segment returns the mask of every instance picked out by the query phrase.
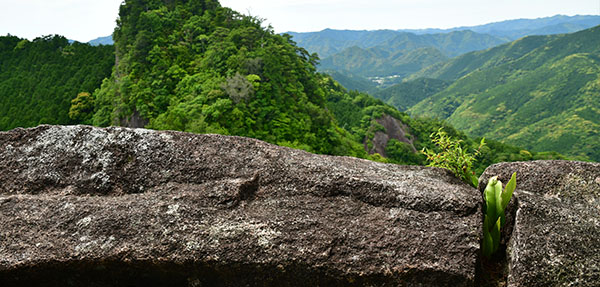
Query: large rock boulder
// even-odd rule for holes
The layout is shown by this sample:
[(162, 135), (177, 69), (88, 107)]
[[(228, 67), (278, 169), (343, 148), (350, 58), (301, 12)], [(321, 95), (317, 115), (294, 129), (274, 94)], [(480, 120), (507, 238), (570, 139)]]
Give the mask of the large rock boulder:
[(0, 285), (123, 286), (167, 285), (176, 286), (469, 286), (474, 284), (481, 220), (480, 196), (477, 190), (461, 183), (445, 170), (421, 167), (389, 165), (353, 158), (316, 155), (247, 138), (119, 128), (102, 129), (84, 126), (42, 126), (32, 129), (18, 129), (0, 134)]
[(594, 163), (559, 161), (536, 161), (534, 162), (504, 163), (494, 165), (488, 168), (480, 179), (480, 187), (484, 187), (490, 177), (497, 175), (505, 184), (513, 172), (517, 172), (517, 187), (513, 199), (516, 209), (514, 216), (514, 225), (507, 250), (509, 269), (508, 286), (600, 286), (600, 164)]

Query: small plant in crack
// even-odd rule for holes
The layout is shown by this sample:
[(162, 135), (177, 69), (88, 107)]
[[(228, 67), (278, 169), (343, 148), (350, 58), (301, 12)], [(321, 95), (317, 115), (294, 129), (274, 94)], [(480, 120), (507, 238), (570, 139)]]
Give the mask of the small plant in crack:
[(506, 220), (505, 215), (505, 211), (516, 187), (516, 173), (513, 173), (511, 178), (507, 184), (504, 190), (502, 190), (502, 183), (497, 176), (490, 178), (484, 192), (485, 207), (484, 211), (483, 234), (482, 251), (483, 255), (489, 258), (499, 249), (501, 234), (501, 229), (504, 225)]
[(478, 148), (478, 149), (471, 153), (468, 148), (462, 146), (462, 141), (451, 138), (447, 133), (440, 128), (437, 132), (430, 135), (433, 143), (439, 148), (440, 152), (438, 153), (432, 150), (425, 148), (420, 152), (425, 154), (429, 162), (428, 166), (444, 168), (449, 170), (454, 173), (455, 176), (467, 183), (475, 187), (477, 184), (477, 177), (472, 169), (473, 164), (476, 158), (480, 153), (481, 148), (485, 145), (485, 139), (482, 139)]

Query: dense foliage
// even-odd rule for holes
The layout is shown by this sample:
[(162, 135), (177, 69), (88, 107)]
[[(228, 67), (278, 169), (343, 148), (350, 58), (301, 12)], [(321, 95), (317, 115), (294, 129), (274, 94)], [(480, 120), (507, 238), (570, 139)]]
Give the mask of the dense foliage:
[(480, 154), (481, 150), (485, 145), (485, 141), (483, 138), (478, 148), (473, 151), (462, 145), (462, 140), (454, 140), (447, 135), (448, 134), (441, 129), (431, 135), (432, 141), (440, 150), (440, 153), (426, 148), (421, 151), (427, 156), (428, 166), (444, 168), (452, 171), (454, 175), (464, 181), (464, 182), (476, 187), (478, 183), (477, 176), (473, 170), (473, 164), (477, 156)]
[(124, 124), (135, 125), (140, 123), (150, 128), (177, 130), (199, 133), (216, 133), (251, 137), (282, 145), (305, 149), (311, 152), (360, 156), (364, 152), (345, 131), (339, 128), (330, 112), (325, 108), (327, 92), (320, 84), (321, 77), (315, 70), (316, 57), (295, 46), (289, 37), (277, 35), (269, 28), (262, 27), (259, 20), (222, 7), (215, 1), (129, 1), (121, 6), (119, 22), (114, 34), (118, 60), (112, 79), (106, 81), (100, 90), (96, 92), (96, 112), (93, 119), (95, 125)]
[(40, 124), (63, 124), (80, 123), (69, 118), (69, 110), (72, 100), (81, 92), (93, 92), (100, 84), (105, 77), (109, 76), (114, 62), (114, 55), (112, 46), (93, 47), (87, 44), (75, 43), (69, 44), (68, 40), (61, 36), (51, 36), (43, 37), (30, 41), (12, 36), (0, 37), (0, 130), (7, 130), (17, 127), (31, 127)]
[[(324, 76), (322, 84), (326, 87), (328, 91), (327, 107), (332, 112), (340, 126), (351, 133), (355, 141), (368, 146), (376, 131), (386, 132), (384, 128), (376, 122), (385, 115), (390, 115), (401, 122), (406, 123), (411, 121), (409, 116), (382, 102), (372, 97), (367, 94), (356, 91), (348, 91), (329, 76)], [(382, 158), (378, 154), (370, 159), (395, 163), (420, 165), (424, 162), (422, 158), (414, 152), (414, 146), (412, 149), (397, 141), (391, 141), (387, 143), (386, 149), (387, 159)], [(418, 139), (415, 144), (420, 145), (421, 143)]]
[[(455, 82), (445, 90), (421, 102), (410, 109), (410, 113), (445, 118), (456, 127), (472, 135), (501, 140), (536, 151), (557, 151), (574, 158), (600, 161), (600, 26), (595, 28), (572, 34), (553, 36), (526, 38), (496, 50), (500, 55), (486, 55), (480, 66)], [(493, 49), (482, 54), (493, 53)], [(460, 66), (460, 63), (454, 63), (453, 66)]]

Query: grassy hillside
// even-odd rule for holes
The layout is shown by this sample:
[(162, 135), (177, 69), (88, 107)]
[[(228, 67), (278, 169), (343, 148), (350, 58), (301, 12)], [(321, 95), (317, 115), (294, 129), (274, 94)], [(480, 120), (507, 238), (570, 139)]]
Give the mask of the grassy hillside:
[(69, 44), (68, 40), (61, 36), (51, 36), (43, 37), (30, 41), (12, 36), (0, 37), (0, 130), (7, 130), (17, 127), (31, 127), (40, 124), (67, 124), (78, 123), (69, 118), (69, 110), (72, 100), (81, 92), (92, 92), (99, 87), (105, 77), (109, 76), (114, 62), (113, 46), (93, 47), (88, 44), (75, 43)]
[[(421, 102), (410, 109), (410, 113), (444, 118), (459, 129), (475, 136), (485, 136), (521, 146), (535, 151), (552, 150), (582, 159), (600, 160), (600, 26), (590, 29), (572, 34), (547, 37), (531, 37), (498, 48), (502, 53), (492, 55), (491, 50), (481, 54), (488, 53), (487, 61), (481, 61), (478, 68), (470, 67), (473, 71), (460, 78), (445, 90)], [(463, 59), (477, 58), (477, 54), (465, 55)], [(461, 67), (461, 63), (455, 61), (451, 67)], [(463, 66), (470, 65), (465, 61)]]

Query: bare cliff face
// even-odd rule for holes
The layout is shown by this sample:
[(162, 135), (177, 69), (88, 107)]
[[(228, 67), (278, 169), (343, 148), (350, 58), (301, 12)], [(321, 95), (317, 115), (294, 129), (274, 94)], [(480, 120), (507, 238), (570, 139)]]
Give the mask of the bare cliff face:
[[(365, 139), (364, 146), (366, 151), (370, 154), (377, 153), (385, 157), (387, 157), (385, 150), (390, 140), (394, 139), (407, 144), (413, 153), (418, 153), (414, 145), (412, 135), (408, 132), (409, 128), (399, 120), (389, 115), (384, 115), (375, 121), (384, 128), (385, 131), (376, 131), (372, 139)], [(369, 149), (368, 140), (371, 140), (372, 148)]]
[(0, 133), (0, 286), (16, 286), (29, 284), (55, 286), (160, 286), (472, 286), (474, 282), (481, 224), (481, 199), (478, 191), (462, 183), (445, 170), (422, 167), (387, 165), (353, 158), (315, 155), (246, 138), (118, 128), (103, 129), (84, 126), (41, 126), (33, 129), (21, 129)]

